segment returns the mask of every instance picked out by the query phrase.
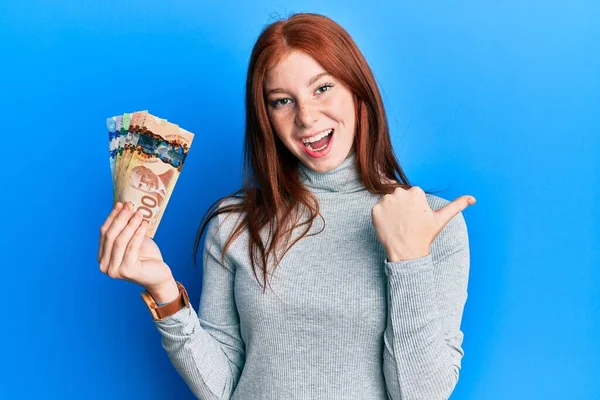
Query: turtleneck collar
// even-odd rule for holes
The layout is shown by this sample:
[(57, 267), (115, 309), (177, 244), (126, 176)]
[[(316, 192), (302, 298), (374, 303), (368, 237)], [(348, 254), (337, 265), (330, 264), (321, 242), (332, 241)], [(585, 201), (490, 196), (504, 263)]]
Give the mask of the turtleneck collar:
[(313, 192), (318, 193), (336, 192), (345, 193), (357, 192), (365, 189), (358, 170), (356, 166), (356, 153), (352, 153), (339, 165), (331, 171), (323, 172), (318, 172), (311, 169), (306, 166), (301, 162), (299, 162), (299, 176), (302, 183)]

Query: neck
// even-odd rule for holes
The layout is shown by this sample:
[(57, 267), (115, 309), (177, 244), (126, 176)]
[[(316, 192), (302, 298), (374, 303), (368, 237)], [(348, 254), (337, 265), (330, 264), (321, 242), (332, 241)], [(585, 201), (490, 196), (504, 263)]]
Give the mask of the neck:
[(332, 170), (325, 172), (317, 172), (307, 167), (301, 162), (299, 162), (299, 174), (301, 182), (311, 191), (317, 193), (337, 192), (348, 193), (364, 190), (364, 186), (361, 179), (356, 163), (356, 157), (355, 153), (351, 153), (342, 163)]

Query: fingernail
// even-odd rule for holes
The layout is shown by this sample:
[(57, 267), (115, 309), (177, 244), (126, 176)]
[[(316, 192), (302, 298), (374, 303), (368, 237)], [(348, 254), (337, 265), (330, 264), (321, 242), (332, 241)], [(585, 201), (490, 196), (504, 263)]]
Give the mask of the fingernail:
[(474, 197), (470, 197), (468, 202), (469, 202), (470, 205), (472, 205), (476, 203), (476, 199)]

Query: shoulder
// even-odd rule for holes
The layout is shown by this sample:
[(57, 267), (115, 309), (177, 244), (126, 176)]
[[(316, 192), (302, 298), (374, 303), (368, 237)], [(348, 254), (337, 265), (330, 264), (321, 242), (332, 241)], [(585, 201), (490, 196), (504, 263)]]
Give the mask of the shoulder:
[(229, 195), (216, 201), (211, 208), (211, 214), (214, 214), (207, 225), (207, 241), (216, 242), (221, 248), (234, 229), (237, 223), (240, 222), (245, 214), (243, 211), (229, 210), (230, 207), (238, 206), (242, 204), (244, 198)]
[(231, 220), (236, 220), (246, 212), (236, 211), (235, 208), (228, 210), (230, 208), (241, 205), (243, 201), (242, 197), (229, 195), (222, 198), (216, 201), (211, 208), (211, 214), (215, 214), (208, 223), (208, 231), (214, 234), (218, 231), (223, 231), (224, 225), (231, 225)]
[(434, 211), (439, 209), (450, 203), (450, 201), (442, 197), (441, 197), (431, 194), (426, 193), (426, 197), (430, 207)]
[[(225, 253), (224, 250), (228, 239), (235, 229), (236, 223), (240, 220), (241, 212), (227, 211), (227, 207), (242, 204), (242, 199), (230, 196), (227, 196), (216, 201), (211, 207), (209, 211), (210, 219), (207, 223), (206, 228), (206, 234), (204, 244), (204, 261), (206, 266), (207, 257), (216, 260), (230, 272), (234, 272), (233, 264), (230, 256), (231, 250), (231, 246), (234, 245), (235, 239), (230, 245)], [(225, 207), (226, 211), (220, 211)]]

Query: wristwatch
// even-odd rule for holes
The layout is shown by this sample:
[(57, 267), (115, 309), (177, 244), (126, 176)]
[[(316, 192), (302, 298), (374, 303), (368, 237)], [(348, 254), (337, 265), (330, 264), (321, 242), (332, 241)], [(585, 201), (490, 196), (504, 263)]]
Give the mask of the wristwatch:
[(174, 314), (185, 307), (190, 307), (190, 303), (188, 294), (184, 286), (180, 282), (176, 282), (179, 290), (178, 298), (166, 304), (159, 306), (152, 297), (146, 290), (141, 293), (141, 296), (149, 309), (152, 316), (155, 321), (160, 321), (165, 318)]

